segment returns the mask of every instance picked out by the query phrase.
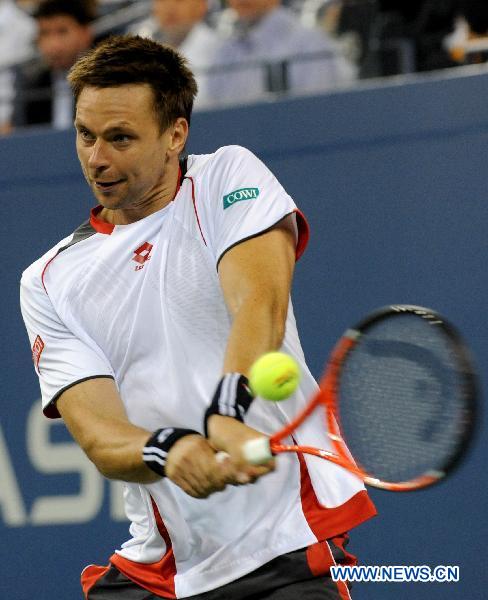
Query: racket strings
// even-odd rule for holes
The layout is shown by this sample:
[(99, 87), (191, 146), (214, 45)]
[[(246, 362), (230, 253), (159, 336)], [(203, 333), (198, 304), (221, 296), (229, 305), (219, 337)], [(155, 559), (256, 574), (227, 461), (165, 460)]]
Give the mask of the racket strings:
[(453, 455), (458, 438), (457, 431), (464, 402), (463, 374), (460, 373), (451, 341), (442, 328), (429, 323), (415, 315), (406, 314), (389, 317), (371, 325), (345, 361), (339, 377), (339, 401), (341, 416), (341, 431), (354, 458), (367, 472), (384, 481), (408, 481), (430, 470), (442, 470), (447, 457)]

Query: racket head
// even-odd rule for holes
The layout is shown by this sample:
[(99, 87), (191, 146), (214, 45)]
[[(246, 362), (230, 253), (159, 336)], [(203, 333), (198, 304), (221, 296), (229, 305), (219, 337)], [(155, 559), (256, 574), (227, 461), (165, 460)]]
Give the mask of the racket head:
[(346, 331), (333, 350), (320, 385), (320, 398), (326, 409), (328, 430), (334, 450), (343, 461), (351, 460), (351, 455), (365, 482), (374, 487), (391, 491), (409, 491), (423, 488), (441, 481), (457, 467), (472, 442), (476, 420), (478, 389), (474, 366), (468, 350), (456, 328), (436, 311), (421, 306), (397, 304), (380, 308)]

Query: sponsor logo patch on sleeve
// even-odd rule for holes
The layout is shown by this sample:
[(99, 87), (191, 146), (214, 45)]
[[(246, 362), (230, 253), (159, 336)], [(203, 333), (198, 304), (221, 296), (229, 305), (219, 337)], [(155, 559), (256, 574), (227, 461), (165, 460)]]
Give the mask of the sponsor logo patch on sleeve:
[(260, 193), (258, 188), (242, 188), (232, 192), (228, 194), (223, 197), (223, 206), (224, 210), (230, 207), (236, 203), (240, 201), (256, 199)]
[(41, 337), (38, 334), (34, 342), (32, 348), (32, 356), (35, 368), (38, 372), (39, 369), (39, 361), (43, 350), (45, 345)]

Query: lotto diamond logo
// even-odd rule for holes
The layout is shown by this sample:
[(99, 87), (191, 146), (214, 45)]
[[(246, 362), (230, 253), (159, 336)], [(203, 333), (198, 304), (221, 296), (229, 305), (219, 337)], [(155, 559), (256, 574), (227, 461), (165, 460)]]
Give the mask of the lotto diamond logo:
[(45, 345), (42, 339), (38, 334), (34, 341), (34, 343), (32, 349), (32, 356), (34, 364), (36, 369), (39, 370), (39, 363), (41, 355)]
[(153, 247), (153, 245), (147, 242), (145, 242), (138, 248), (134, 252), (134, 257), (131, 259), (139, 264), (135, 268), (136, 271), (142, 269), (146, 261), (150, 260), (150, 253)]

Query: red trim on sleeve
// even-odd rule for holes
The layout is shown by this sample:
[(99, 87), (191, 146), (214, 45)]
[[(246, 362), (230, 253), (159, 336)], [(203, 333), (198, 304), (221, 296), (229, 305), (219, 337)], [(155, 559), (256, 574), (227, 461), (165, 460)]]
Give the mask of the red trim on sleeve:
[(56, 404), (52, 402), (50, 402), (43, 410), (44, 416), (50, 419), (58, 419), (62, 417), (57, 409)]
[(153, 593), (164, 598), (176, 599), (174, 576), (176, 575), (176, 566), (171, 539), (156, 504), (151, 497), (152, 506), (158, 531), (166, 544), (166, 553), (159, 562), (149, 564), (133, 562), (127, 559), (118, 554), (111, 555), (110, 562), (122, 573), (136, 584), (141, 587), (148, 590)]
[(205, 245), (207, 246), (207, 243), (203, 234), (196, 205), (195, 188), (194, 181), (192, 177), (186, 177), (191, 181), (192, 187), (192, 200), (195, 214), (200, 233)]
[(304, 458), (298, 453), (298, 459), (300, 464), (301, 484), (301, 494), (302, 510), (310, 528), (320, 542), (340, 535), (377, 514), (375, 507), (365, 490), (358, 492), (343, 504), (332, 508), (328, 508), (320, 504), (314, 491)]
[(91, 210), (90, 215), (90, 224), (97, 232), (110, 235), (114, 231), (115, 225), (107, 222), (101, 219), (99, 219), (97, 215), (103, 210), (103, 206), (99, 205)]
[(296, 260), (298, 261), (303, 254), (308, 244), (310, 236), (310, 227), (303, 213), (297, 208), (293, 211), (296, 215), (296, 219), (298, 232), (298, 237), (296, 249)]
[(88, 598), (88, 594), (90, 590), (108, 571), (110, 569), (110, 565), (105, 567), (94, 565), (90, 565), (84, 569), (81, 575), (81, 582), (83, 593), (86, 599)]

